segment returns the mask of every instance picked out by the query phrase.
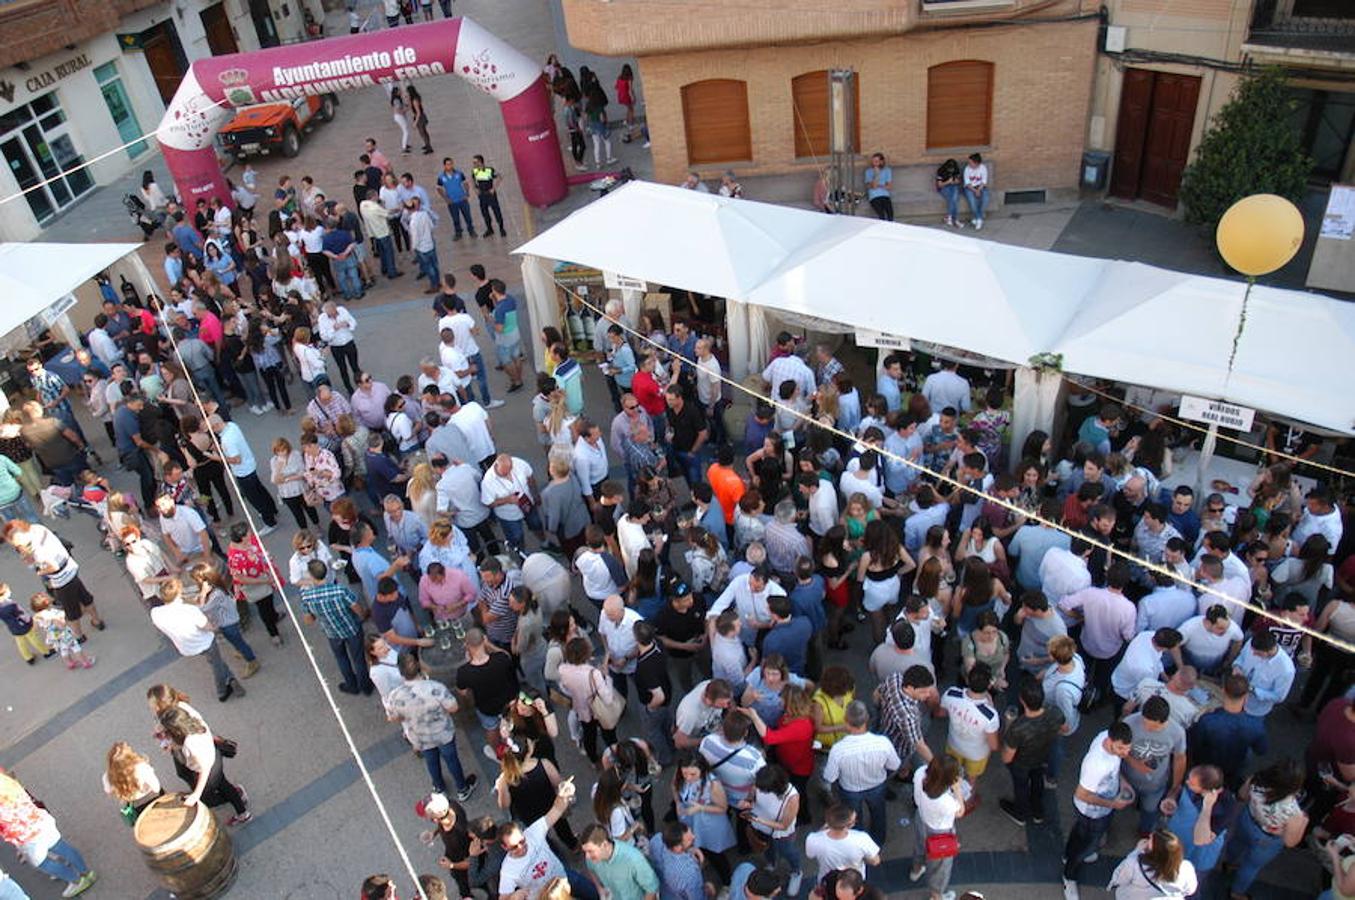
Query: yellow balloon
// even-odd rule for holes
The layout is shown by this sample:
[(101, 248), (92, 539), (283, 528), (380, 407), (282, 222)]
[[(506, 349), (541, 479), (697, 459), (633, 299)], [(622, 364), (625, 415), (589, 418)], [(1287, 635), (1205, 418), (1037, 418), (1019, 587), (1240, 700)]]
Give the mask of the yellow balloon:
[(1303, 240), (1304, 224), (1301, 213), (1291, 201), (1274, 194), (1258, 194), (1243, 198), (1231, 206), (1219, 221), (1216, 232), (1216, 244), (1225, 261), (1235, 270), (1248, 276), (1259, 276), (1273, 272), (1288, 263), (1296, 254)]

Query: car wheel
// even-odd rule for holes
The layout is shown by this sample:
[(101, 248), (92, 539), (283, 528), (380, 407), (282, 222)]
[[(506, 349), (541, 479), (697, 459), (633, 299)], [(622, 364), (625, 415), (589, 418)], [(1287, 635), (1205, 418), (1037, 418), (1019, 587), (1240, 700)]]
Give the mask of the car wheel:
[(299, 153), (301, 144), (299, 133), (292, 125), (287, 125), (284, 131), (281, 143), (281, 152), (285, 157), (292, 158), (296, 157)]
[(322, 98), (321, 104), (316, 114), (318, 119), (322, 122), (330, 122), (334, 117), (334, 111), (335, 103), (332, 96), (327, 95)]

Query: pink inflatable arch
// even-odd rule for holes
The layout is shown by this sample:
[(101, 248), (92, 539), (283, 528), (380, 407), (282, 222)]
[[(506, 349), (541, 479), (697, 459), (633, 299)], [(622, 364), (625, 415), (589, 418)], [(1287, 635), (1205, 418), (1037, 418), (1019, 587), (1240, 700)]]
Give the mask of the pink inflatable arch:
[(156, 133), (179, 195), (191, 208), (198, 198), (216, 195), (230, 204), (230, 194), (218, 165), (213, 139), (233, 107), (358, 89), (393, 82), (449, 74), (459, 75), (500, 103), (519, 182), (526, 201), (539, 207), (554, 203), (566, 196), (567, 182), (544, 75), (532, 60), (465, 17), (199, 60), (184, 77)]

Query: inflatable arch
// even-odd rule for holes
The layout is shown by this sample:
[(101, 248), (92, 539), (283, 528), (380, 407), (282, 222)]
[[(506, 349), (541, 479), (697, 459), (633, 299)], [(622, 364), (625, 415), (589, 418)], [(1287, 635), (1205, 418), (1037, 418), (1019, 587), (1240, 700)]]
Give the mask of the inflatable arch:
[(449, 74), (459, 76), (499, 101), (523, 198), (535, 206), (545, 206), (563, 199), (568, 188), (544, 73), (533, 61), (468, 18), (459, 18), (197, 60), (183, 79), (156, 133), (180, 197), (191, 210), (198, 198), (218, 196), (228, 203), (232, 202), (213, 144), (216, 132), (228, 118), (232, 107), (364, 88), (393, 82)]

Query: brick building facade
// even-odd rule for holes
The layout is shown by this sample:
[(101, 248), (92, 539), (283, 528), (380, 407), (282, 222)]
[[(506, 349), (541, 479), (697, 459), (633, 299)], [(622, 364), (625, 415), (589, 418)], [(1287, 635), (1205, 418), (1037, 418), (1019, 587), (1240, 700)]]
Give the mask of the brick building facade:
[[(853, 69), (857, 82), (858, 153), (885, 152), (894, 168), (896, 201), (935, 203), (930, 176), (940, 162), (979, 150), (992, 166), (996, 199), (1011, 191), (1062, 191), (1076, 188), (1085, 139), (1097, 48), (1096, 4), (1078, 1), (854, 0), (829, 6), (797, 0), (731, 0), (687, 18), (671, 16), (672, 5), (639, 0), (563, 0), (570, 42), (591, 52), (638, 57), (657, 180), (678, 182), (689, 167), (709, 176), (731, 167), (741, 176), (803, 172), (809, 184), (828, 155), (825, 118), (826, 91), (812, 82), (831, 69)], [(956, 110), (963, 110), (963, 122), (944, 122)], [(742, 114), (740, 95), (746, 98), (746, 124), (736, 121)]]

